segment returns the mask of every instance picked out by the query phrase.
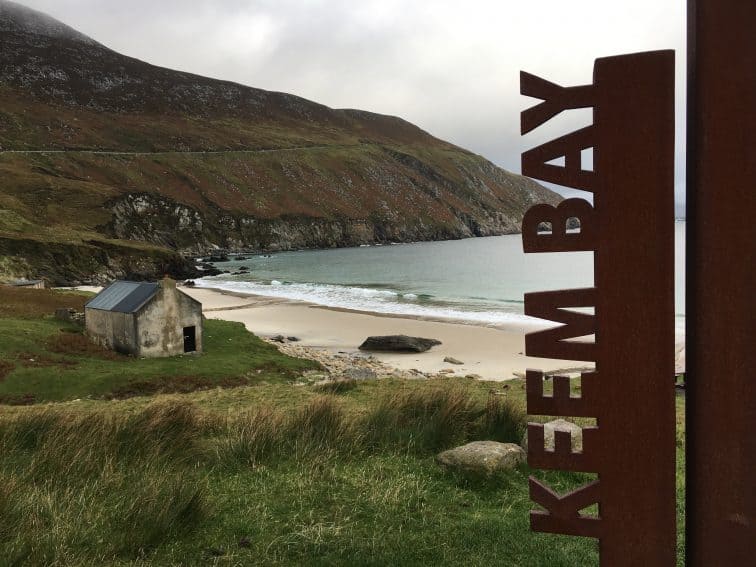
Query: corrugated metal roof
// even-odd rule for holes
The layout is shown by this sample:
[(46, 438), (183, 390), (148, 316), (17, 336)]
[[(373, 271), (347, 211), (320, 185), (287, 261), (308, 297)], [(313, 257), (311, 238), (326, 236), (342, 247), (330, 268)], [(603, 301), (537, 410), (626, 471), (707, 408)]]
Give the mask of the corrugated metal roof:
[(128, 281), (117, 281), (112, 284), (103, 290), (95, 297), (86, 304), (87, 308), (127, 313), (131, 313), (136, 311), (157, 292), (158, 287), (157, 283), (132, 282)]

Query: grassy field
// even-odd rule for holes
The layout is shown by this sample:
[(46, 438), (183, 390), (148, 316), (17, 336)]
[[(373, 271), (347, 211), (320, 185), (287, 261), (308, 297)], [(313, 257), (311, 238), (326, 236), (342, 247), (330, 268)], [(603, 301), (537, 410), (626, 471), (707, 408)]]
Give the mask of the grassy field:
[(232, 387), (263, 382), (290, 381), (304, 371), (318, 368), (315, 363), (285, 356), (244, 329), (243, 324), (213, 320), (205, 321), (205, 354), (158, 359), (139, 359), (120, 355), (93, 345), (83, 334), (81, 327), (57, 320), (49, 316), (57, 306), (82, 309), (87, 296), (50, 291), (26, 290), (0, 287), (2, 325), (0, 329), (0, 403), (16, 404), (89, 398), (109, 399), (169, 392), (184, 392), (213, 387)]
[[(282, 365), (275, 373), (264, 369), (259, 380), (254, 369), (260, 360), (254, 350), (225, 370), (228, 378), (246, 362), (238, 377), (254, 373), (248, 386), (104, 401), (94, 391), (89, 398), (80, 385), (53, 390), (66, 400), (28, 406), (0, 405), (0, 565), (427, 565), (584, 566), (597, 564), (597, 546), (594, 540), (530, 533), (527, 476), (533, 473), (563, 491), (584, 482), (587, 475), (534, 471), (524, 467), (486, 479), (448, 473), (434, 463), (437, 451), (474, 439), (520, 441), (525, 423), (523, 382), (489, 383), (465, 379), (362, 381), (326, 389), (301, 378), (292, 361), (270, 351), (267, 363)], [(144, 377), (130, 367), (151, 361), (101, 359), (91, 354), (71, 355), (45, 352), (77, 361), (77, 374), (104, 368), (100, 386), (115, 378), (118, 364), (135, 380)], [(28, 339), (9, 333), (17, 348), (30, 349), (44, 336), (61, 332), (56, 321), (17, 313), (2, 313), (3, 330), (8, 320), (38, 325)], [(678, 401), (678, 503), (683, 504), (682, 420), (683, 398)], [(15, 365), (5, 382), (26, 371), (2, 338), (3, 360)], [(230, 325), (231, 340), (253, 348), (259, 341)], [(213, 355), (209, 351), (200, 358), (174, 359), (172, 363), (198, 366)], [(70, 370), (40, 366), (39, 377), (63, 375)], [(233, 346), (223, 356), (234, 358)]]

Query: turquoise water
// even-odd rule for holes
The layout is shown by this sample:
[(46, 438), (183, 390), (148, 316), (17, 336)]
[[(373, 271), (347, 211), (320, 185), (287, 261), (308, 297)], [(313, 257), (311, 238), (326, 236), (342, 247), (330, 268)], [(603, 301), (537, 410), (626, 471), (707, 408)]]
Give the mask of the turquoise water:
[[(523, 296), (525, 292), (591, 286), (593, 279), (593, 256), (591, 252), (569, 253), (523, 254), (520, 234), (462, 240), (295, 252), (248, 256), (246, 260), (234, 260), (218, 264), (218, 268), (235, 271), (243, 265), (251, 269), (247, 275), (222, 275), (197, 281), (198, 285), (311, 302), (327, 306), (376, 312), (447, 318), (493, 324), (512, 322), (527, 323), (533, 321), (523, 315)], [(676, 243), (676, 307), (678, 328), (684, 327), (684, 270), (685, 222), (678, 222), (675, 227)]]

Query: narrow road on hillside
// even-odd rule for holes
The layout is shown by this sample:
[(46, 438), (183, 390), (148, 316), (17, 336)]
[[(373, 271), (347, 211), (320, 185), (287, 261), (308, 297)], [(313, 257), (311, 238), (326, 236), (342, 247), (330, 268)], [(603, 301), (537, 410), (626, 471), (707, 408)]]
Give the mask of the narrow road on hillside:
[(250, 150), (229, 150), (179, 151), (136, 152), (97, 150), (0, 150), (0, 155), (5, 154), (69, 154), (92, 155), (108, 155), (141, 156), (182, 155), (210, 155), (233, 154), (256, 154), (304, 150), (338, 148), (354, 147), (365, 144), (336, 144), (334, 145), (319, 145), (303, 146), (283, 148), (274, 148)]

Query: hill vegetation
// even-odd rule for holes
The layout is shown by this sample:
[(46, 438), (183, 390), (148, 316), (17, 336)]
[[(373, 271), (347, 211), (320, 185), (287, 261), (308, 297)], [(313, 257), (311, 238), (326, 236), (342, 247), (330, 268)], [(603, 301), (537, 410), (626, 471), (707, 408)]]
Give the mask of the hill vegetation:
[(55, 282), (103, 281), (115, 276), (146, 277), (167, 272), (181, 277), (194, 269), (181, 255), (204, 253), (217, 247), (233, 250), (274, 250), (355, 245), (364, 243), (457, 238), (518, 232), (523, 212), (535, 202), (558, 202), (561, 198), (531, 180), (502, 170), (480, 156), (438, 139), (402, 119), (358, 110), (336, 110), (289, 94), (272, 92), (161, 68), (119, 54), (47, 16), (5, 0), (0, 0), (0, 253), (0, 276), (50, 277)]

